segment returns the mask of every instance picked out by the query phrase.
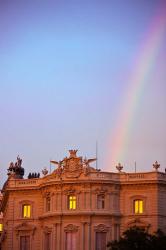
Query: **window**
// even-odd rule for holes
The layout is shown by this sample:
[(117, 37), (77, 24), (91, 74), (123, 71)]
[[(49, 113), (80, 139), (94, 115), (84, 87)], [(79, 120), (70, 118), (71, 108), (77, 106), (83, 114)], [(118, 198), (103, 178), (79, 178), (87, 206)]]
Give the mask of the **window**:
[(46, 210), (47, 212), (50, 211), (50, 197), (48, 197), (50, 196), (46, 197)]
[(3, 225), (4, 224), (0, 223), (0, 234), (3, 230)]
[(144, 209), (143, 204), (143, 200), (139, 199), (135, 200), (134, 201), (134, 213), (137, 214), (142, 214)]
[(20, 250), (30, 250), (30, 236), (21, 236), (20, 239)]
[(23, 205), (23, 209), (22, 212), (23, 218), (30, 218), (31, 216), (31, 205)]
[(73, 196), (68, 196), (68, 209), (73, 210), (77, 209), (76, 208), (76, 196), (75, 196), (71, 195)]
[(45, 234), (45, 248), (43, 249), (47, 250), (50, 250), (51, 248), (51, 233), (49, 232)]
[(77, 250), (78, 249), (77, 246), (77, 241), (76, 243), (77, 236), (77, 232), (66, 232), (66, 250)]
[(105, 207), (105, 195), (101, 194), (97, 195), (97, 208), (100, 209), (104, 209)]
[(96, 248), (94, 249), (99, 250), (105, 250), (106, 248), (106, 232), (96, 232)]

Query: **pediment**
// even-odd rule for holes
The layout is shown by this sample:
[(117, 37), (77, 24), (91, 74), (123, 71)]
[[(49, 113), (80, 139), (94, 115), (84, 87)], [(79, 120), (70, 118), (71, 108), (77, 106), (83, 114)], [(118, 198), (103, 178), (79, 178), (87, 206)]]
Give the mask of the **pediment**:
[(34, 233), (34, 232), (36, 228), (37, 227), (26, 222), (24, 222), (20, 224), (15, 227), (15, 229), (17, 233), (17, 234), (22, 231), (29, 231), (33, 233)]
[(127, 223), (127, 227), (134, 227), (134, 226), (146, 228), (150, 227), (150, 224), (147, 222), (139, 218), (136, 218), (132, 220)]

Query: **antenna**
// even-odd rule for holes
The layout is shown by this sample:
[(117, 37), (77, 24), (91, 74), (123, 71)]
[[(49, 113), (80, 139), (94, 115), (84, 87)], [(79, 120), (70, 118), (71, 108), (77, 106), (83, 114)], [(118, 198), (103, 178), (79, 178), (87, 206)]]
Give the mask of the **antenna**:
[(98, 142), (96, 140), (96, 169), (98, 169)]

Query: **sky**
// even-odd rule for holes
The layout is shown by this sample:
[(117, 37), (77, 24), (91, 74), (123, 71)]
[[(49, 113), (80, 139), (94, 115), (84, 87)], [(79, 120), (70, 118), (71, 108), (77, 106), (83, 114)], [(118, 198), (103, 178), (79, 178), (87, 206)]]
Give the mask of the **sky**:
[(49, 160), (60, 160), (67, 156), (69, 149), (78, 149), (78, 155), (89, 158), (96, 157), (96, 141), (97, 143), (97, 166), (104, 171), (116, 171), (115, 165), (119, 162), (124, 166), (124, 172), (134, 172), (136, 161), (137, 171), (152, 171), (152, 164), (157, 160), (161, 165), (160, 170), (164, 171), (166, 164), (166, 5), (165, 1), (155, 0), (101, 0), (58, 0), (9, 1), (1, 0), (0, 5), (0, 185), (2, 186), (7, 177), (7, 169), (11, 161), (15, 162), (18, 154), (23, 160), (23, 166), (25, 170), (25, 177), (31, 172), (40, 172), (45, 167), (50, 168)]

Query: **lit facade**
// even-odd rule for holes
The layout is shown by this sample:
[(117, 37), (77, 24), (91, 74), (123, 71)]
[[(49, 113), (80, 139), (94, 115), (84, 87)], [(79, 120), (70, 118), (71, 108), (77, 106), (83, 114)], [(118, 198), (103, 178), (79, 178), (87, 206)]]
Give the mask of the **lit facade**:
[(53, 162), (59, 166), (50, 174), (43, 172), (46, 176), (39, 178), (23, 179), (23, 169), (19, 172), (18, 168), (22, 165), (18, 161), (17, 172), (12, 164), (9, 168), (9, 177), (2, 191), (3, 195), (1, 210), (3, 213), (1, 238), (0, 238), (2, 250), (105, 250), (107, 242), (111, 240), (118, 239), (121, 233), (129, 227), (135, 225), (147, 228), (151, 233), (155, 231), (159, 228), (166, 233), (166, 174), (157, 171), (157, 166), (154, 172), (142, 173), (125, 173), (120, 171), (117, 173), (103, 172), (89, 166), (89, 164), (93, 159), (88, 160), (77, 156), (75, 150), (70, 150), (70, 155), (58, 163)]

